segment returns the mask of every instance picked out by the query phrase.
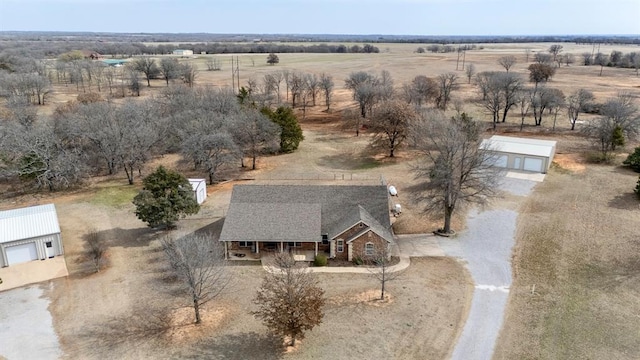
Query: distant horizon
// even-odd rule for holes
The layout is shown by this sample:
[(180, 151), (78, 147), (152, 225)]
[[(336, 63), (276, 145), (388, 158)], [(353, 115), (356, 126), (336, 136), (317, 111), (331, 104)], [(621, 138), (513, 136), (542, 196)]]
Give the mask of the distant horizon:
[(103, 31), (79, 30), (76, 31), (66, 30), (0, 30), (0, 33), (40, 33), (63, 34), (110, 34), (133, 35), (217, 35), (241, 35), (245, 36), (254, 35), (258, 36), (262, 35), (269, 36), (339, 36), (348, 37), (346, 36), (360, 37), (382, 36), (393, 37), (418, 37), (428, 38), (432, 37), (436, 38), (443, 37), (478, 37), (499, 38), (522, 37), (636, 37), (640, 38), (640, 33), (632, 34), (601, 33), (583, 34), (574, 33), (556, 34), (503, 34), (499, 35), (479, 34), (441, 34), (437, 35), (415, 34), (396, 34), (374, 33), (365, 34), (349, 33), (244, 33), (222, 32), (149, 32)]
[(395, 0), (391, 2), (380, 0), (174, 0), (0, 0), (0, 31), (71, 32), (121, 33), (130, 34), (194, 33), (215, 34), (318, 34), (330, 35), (347, 34), (351, 35), (422, 36), (524, 36), (529, 33), (538, 36), (581, 35), (640, 34), (640, 0), (540, 0), (534, 1), (492, 0)]

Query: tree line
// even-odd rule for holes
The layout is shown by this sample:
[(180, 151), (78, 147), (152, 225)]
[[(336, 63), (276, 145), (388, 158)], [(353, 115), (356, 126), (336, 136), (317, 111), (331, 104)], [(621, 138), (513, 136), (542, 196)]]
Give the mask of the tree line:
[(13, 57), (56, 58), (62, 54), (76, 50), (86, 49), (104, 55), (114, 57), (131, 57), (141, 55), (161, 55), (172, 54), (173, 50), (182, 49), (193, 50), (194, 54), (224, 54), (231, 53), (235, 54), (270, 53), (379, 53), (379, 48), (370, 44), (307, 44), (251, 43), (217, 42), (211, 43), (147, 44), (139, 42), (79, 42), (57, 41), (33, 41), (17, 42), (7, 41), (0, 44), (0, 65)]
[(0, 176), (7, 180), (16, 179), (45, 189), (54, 190), (79, 185), (89, 176), (125, 173), (129, 183), (133, 184), (136, 177), (142, 174), (143, 166), (153, 158), (168, 153), (180, 153), (193, 169), (205, 174), (211, 183), (219, 179), (223, 170), (247, 166), (244, 160), (249, 159), (251, 168), (256, 169), (256, 159), (266, 153), (294, 151), (303, 137), (293, 111), (284, 107), (273, 110), (241, 105), (236, 94), (227, 89), (193, 88), (177, 86), (165, 89), (160, 95), (139, 101), (129, 100), (119, 105), (109, 101), (82, 104), (77, 102), (59, 108), (50, 116), (39, 116), (35, 106), (10, 109), (0, 115)]

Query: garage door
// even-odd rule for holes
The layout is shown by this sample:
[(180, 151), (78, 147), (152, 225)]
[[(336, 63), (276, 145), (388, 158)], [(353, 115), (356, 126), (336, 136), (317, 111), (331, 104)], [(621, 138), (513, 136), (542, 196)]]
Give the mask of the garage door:
[(542, 159), (533, 158), (529, 158), (525, 157), (524, 160), (524, 164), (523, 169), (527, 171), (538, 172), (543, 172), (543, 170), (542, 166), (543, 162)]
[(38, 257), (35, 243), (21, 244), (23, 245), (11, 246), (6, 248), (7, 259), (10, 266), (11, 265), (26, 262), (39, 259)]
[(496, 157), (495, 166), (498, 167), (506, 168), (508, 163), (508, 155), (499, 155), (497, 156)]

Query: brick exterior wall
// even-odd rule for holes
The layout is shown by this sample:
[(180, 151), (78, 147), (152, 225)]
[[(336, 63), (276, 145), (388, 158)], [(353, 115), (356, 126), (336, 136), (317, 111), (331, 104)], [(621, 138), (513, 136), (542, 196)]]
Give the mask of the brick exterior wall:
[[(336, 241), (336, 259), (341, 260), (348, 261), (348, 244), (345, 242), (358, 233), (369, 228), (361, 222), (360, 222), (349, 229), (343, 233), (334, 238)], [(344, 246), (344, 251), (341, 253), (337, 251), (337, 240), (342, 238)]]
[(350, 245), (352, 248), (352, 255), (354, 259), (358, 257), (366, 261), (371, 259), (372, 257), (366, 255), (365, 248), (366, 243), (373, 242), (374, 250), (374, 254), (380, 254), (384, 251), (386, 246), (388, 246), (388, 242), (383, 238), (371, 231), (369, 231), (356, 238)]

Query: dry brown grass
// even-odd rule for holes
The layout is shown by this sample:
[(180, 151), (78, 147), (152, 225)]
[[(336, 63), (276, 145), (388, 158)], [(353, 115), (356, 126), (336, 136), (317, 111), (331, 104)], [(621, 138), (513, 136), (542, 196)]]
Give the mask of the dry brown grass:
[(636, 175), (624, 169), (607, 166), (589, 166), (576, 173), (552, 171), (543, 184), (539, 185), (523, 206), (519, 219), (517, 245), (514, 254), (514, 279), (505, 324), (496, 348), (494, 359), (636, 359), (640, 348), (640, 322), (637, 317), (640, 312), (640, 261), (638, 257), (640, 250), (640, 205), (631, 192)]

